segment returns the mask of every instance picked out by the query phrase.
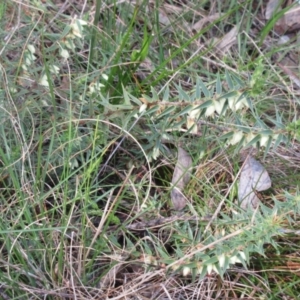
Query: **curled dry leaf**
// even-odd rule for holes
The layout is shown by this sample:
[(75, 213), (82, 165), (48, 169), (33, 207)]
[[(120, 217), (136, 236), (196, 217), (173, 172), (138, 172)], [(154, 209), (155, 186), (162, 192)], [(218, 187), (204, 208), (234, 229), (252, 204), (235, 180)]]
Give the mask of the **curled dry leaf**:
[(276, 10), (277, 9), (278, 9), (280, 4), (280, 0), (269, 0), (266, 6), (265, 15), (266, 20), (272, 19), (270, 18), (275, 14)]
[(238, 34), (238, 27), (235, 25), (233, 28), (220, 39), (217, 44), (216, 47), (222, 54), (224, 54), (229, 51), (229, 50), (236, 42)]
[(242, 168), (238, 190), (238, 198), (242, 208), (246, 210), (249, 206), (252, 209), (256, 208), (259, 203), (259, 199), (254, 191), (263, 191), (269, 189), (271, 186), (271, 180), (268, 173), (261, 163), (256, 160), (252, 157), (248, 156)]
[(198, 32), (203, 28), (206, 23), (211, 23), (220, 18), (225, 14), (220, 13), (216, 13), (211, 15), (210, 15), (203, 18), (196, 23), (192, 26), (192, 30), (194, 30)]
[(192, 165), (192, 160), (188, 153), (186, 151), (179, 147), (178, 150), (178, 156), (176, 165), (174, 171), (171, 184), (172, 184), (171, 199), (173, 207), (176, 210), (181, 210), (185, 207), (186, 203), (186, 200), (182, 192), (182, 191), (189, 181), (190, 179), (190, 173), (189, 169)]
[[(300, 19), (299, 17), (300, 5), (295, 3), (295, 5), (291, 6), (291, 9), (284, 13), (284, 15), (278, 20), (277, 21), (274, 26), (274, 31), (279, 35), (280, 35), (297, 31), (300, 29)], [(281, 5), (282, 1), (276, 0), (269, 0), (266, 7), (265, 16), (266, 20), (270, 20), (274, 15), (282, 9)]]

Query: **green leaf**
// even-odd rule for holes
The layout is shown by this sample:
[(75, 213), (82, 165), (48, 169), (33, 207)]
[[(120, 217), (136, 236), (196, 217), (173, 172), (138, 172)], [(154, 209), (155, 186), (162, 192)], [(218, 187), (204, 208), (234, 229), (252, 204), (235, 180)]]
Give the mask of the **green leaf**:
[(173, 116), (174, 120), (175, 119), (190, 112), (193, 108), (194, 109), (195, 108), (191, 105), (186, 106), (183, 110), (182, 110)]
[[(260, 32), (260, 40), (258, 46), (260, 48), (264, 40), (269, 33), (273, 28), (277, 21), (282, 18), (282, 17), (286, 12), (290, 10), (291, 6), (288, 6), (286, 7), (282, 9), (282, 8), (275, 14), (270, 19), (265, 25)], [(278, 8), (280, 7), (281, 1), (280, 4), (279, 3)]]
[(272, 144), (273, 139), (270, 137), (265, 148), (263, 159), (265, 159), (267, 155), (269, 152), (270, 148)]
[(206, 101), (202, 104), (196, 107), (195, 109), (202, 109), (210, 107), (212, 104), (213, 106), (213, 101), (211, 100), (207, 100), (209, 101)]
[(188, 94), (182, 89), (181, 85), (176, 85), (178, 93), (179, 93), (179, 100), (182, 100), (186, 102), (191, 102), (191, 100)]
[(260, 140), (261, 136), (258, 134), (244, 146), (246, 147), (246, 148), (252, 145), (256, 145), (259, 140)]
[(155, 105), (157, 106), (154, 106), (146, 111), (146, 112), (149, 116), (153, 115), (160, 109), (159, 105)]
[(171, 106), (169, 107), (162, 112), (157, 118), (157, 119), (161, 119), (162, 117), (167, 116), (169, 117), (172, 112), (176, 109), (176, 106)]
[(200, 77), (197, 77), (198, 82), (197, 82), (199, 85), (201, 89), (205, 96), (206, 97), (210, 97), (211, 95), (210, 91), (208, 90), (206, 86), (203, 82)]
[(231, 90), (234, 89), (234, 85), (232, 79), (228, 70), (226, 68), (225, 73), (225, 75), (227, 84)]
[(169, 89), (169, 85), (167, 85), (164, 91), (163, 97), (163, 101), (165, 102), (169, 102), (169, 95), (170, 97), (169, 93), (170, 93)]
[(154, 36), (153, 34), (149, 35), (147, 29), (147, 24), (145, 21), (144, 26), (144, 34), (143, 39), (142, 46), (140, 50), (134, 50), (131, 55), (131, 61), (134, 62), (141, 62), (145, 60), (148, 55), (151, 42), (152, 42)]
[(231, 132), (229, 132), (221, 136), (220, 139), (224, 140), (228, 139), (232, 137), (234, 133), (232, 130)]
[(282, 141), (283, 139), (283, 135), (281, 134), (279, 134), (275, 142), (273, 147), (275, 148), (273, 149), (276, 149)]
[(196, 83), (195, 92), (196, 100), (200, 100), (201, 98), (201, 91), (199, 77), (196, 78)]
[(216, 93), (219, 95), (223, 94), (222, 93), (222, 85), (220, 77), (220, 76), (219, 72), (217, 75), (216, 86)]

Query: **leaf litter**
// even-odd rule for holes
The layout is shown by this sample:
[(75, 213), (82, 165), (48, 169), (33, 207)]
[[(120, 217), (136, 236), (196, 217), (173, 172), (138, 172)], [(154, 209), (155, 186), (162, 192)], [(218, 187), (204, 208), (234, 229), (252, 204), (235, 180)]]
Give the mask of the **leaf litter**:
[(258, 205), (260, 201), (255, 191), (263, 191), (269, 189), (271, 186), (271, 180), (267, 171), (262, 164), (252, 157), (248, 156), (242, 167), (239, 185), (238, 188), (238, 197), (240, 204), (243, 209), (248, 209), (246, 208), (255, 209)]
[(178, 211), (182, 210), (186, 205), (186, 199), (182, 192), (184, 188), (188, 183), (190, 179), (190, 175), (191, 175), (189, 170), (192, 165), (192, 160), (190, 156), (185, 150), (180, 147), (178, 147), (178, 156), (172, 179), (171, 184), (173, 188), (171, 192), (171, 198), (172, 204), (174, 209)]

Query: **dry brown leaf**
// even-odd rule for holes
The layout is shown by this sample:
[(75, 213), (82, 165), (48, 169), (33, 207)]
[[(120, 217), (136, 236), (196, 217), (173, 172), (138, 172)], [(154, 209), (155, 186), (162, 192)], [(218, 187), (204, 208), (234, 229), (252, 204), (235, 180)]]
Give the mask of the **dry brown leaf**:
[(30, 79), (30, 76), (28, 72), (26, 71), (22, 71), (21, 75), (18, 78), (18, 84), (25, 88), (30, 88), (34, 86), (35, 82), (31, 77)]
[(279, 6), (280, 2), (280, 0), (270, 0), (267, 5), (266, 7), (265, 16), (266, 20), (269, 20), (273, 15), (276, 11), (276, 10)]
[(285, 13), (285, 20), (286, 24), (290, 29), (291, 30), (295, 30), (300, 29), (300, 5), (297, 5), (292, 9)]
[[(295, 6), (284, 14), (276, 23), (274, 27), (274, 31), (279, 35), (281, 35), (287, 33), (291, 33), (296, 31), (300, 29), (300, 5), (295, 5)], [(278, 0), (270, 0), (267, 5), (265, 15), (266, 20), (268, 20), (272, 18), (273, 14), (277, 12), (281, 9), (280, 4)]]
[[(297, 76), (295, 72), (292, 71), (290, 66), (285, 66), (281, 63), (277, 63), (277, 64), (283, 71), (284, 72), (288, 75), (291, 81), (299, 88), (300, 88), (300, 80), (299, 76)], [(285, 63), (287, 62), (286, 59), (282, 61), (286, 62)]]
[(225, 14), (220, 13), (216, 13), (209, 16), (207, 16), (203, 18), (196, 23), (192, 26), (192, 30), (199, 31), (203, 28), (206, 23), (210, 23), (216, 20), (224, 15)]
[[(172, 19), (171, 16), (174, 15), (176, 16), (177, 15), (181, 14), (183, 10), (182, 7), (177, 6), (169, 4), (164, 4), (163, 6), (159, 8), (158, 14), (159, 22), (163, 25), (167, 26), (171, 24), (172, 23)], [(155, 1), (149, 1), (154, 5), (156, 5)]]
[(268, 173), (262, 165), (262, 164), (249, 155), (242, 168), (241, 173), (240, 180), (238, 188), (238, 198), (242, 208), (245, 209), (249, 208), (253, 209), (257, 207), (259, 203), (259, 199), (254, 191), (263, 191), (269, 189), (271, 186), (271, 180)]
[(158, 19), (159, 17), (159, 23), (163, 25), (167, 26), (171, 24), (170, 18), (163, 10), (159, 10)]
[(178, 150), (178, 155), (177, 162), (175, 167), (171, 184), (172, 184), (171, 199), (173, 206), (174, 210), (181, 210), (185, 207), (186, 203), (186, 199), (182, 193), (182, 191), (189, 181), (190, 179), (190, 172), (189, 170), (192, 165), (192, 160), (190, 156), (186, 151), (179, 147)]
[(239, 27), (235, 26), (226, 34), (218, 41), (216, 46), (217, 50), (224, 54), (236, 43), (236, 41), (238, 33), (238, 28)]

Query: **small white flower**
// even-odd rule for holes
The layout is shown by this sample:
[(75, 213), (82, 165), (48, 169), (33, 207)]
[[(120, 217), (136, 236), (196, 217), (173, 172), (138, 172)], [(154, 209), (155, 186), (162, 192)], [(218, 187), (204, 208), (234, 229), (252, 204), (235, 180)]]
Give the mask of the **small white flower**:
[(152, 154), (152, 158), (155, 160), (159, 157), (160, 153), (159, 148), (155, 147), (153, 150)]
[(32, 60), (31, 61), (31, 62), (37, 59), (35, 55), (30, 52), (28, 52), (27, 55), (28, 59)]
[(234, 256), (230, 258), (229, 261), (230, 264), (242, 263), (240, 259), (236, 256)]
[(69, 49), (75, 51), (75, 46), (74, 42), (70, 39), (67, 39), (64, 43), (65, 46)]
[(237, 131), (237, 133), (236, 131), (229, 142), (229, 144), (233, 145), (237, 144), (242, 140), (243, 136), (244, 136), (242, 131)]
[(178, 264), (173, 264), (175, 265), (171, 265), (173, 266), (171, 267), (173, 271), (175, 271), (179, 269), (180, 267), (180, 265)]
[(213, 265), (213, 271), (218, 274), (219, 274), (219, 270), (217, 269), (216, 265)]
[(26, 66), (30, 66), (32, 62), (32, 61), (29, 56), (26, 56), (25, 60), (25, 64)]
[(67, 59), (70, 57), (69, 52), (65, 49), (61, 49), (60, 54), (62, 58)]
[(210, 106), (206, 108), (205, 116), (208, 117), (213, 115), (215, 111), (215, 106), (213, 105)]
[(249, 107), (246, 97), (243, 97), (243, 98), (239, 100), (241, 94), (239, 91), (237, 94), (232, 96), (233, 97), (228, 98), (228, 102), (229, 106), (232, 111), (236, 111), (243, 108), (244, 106)]
[(144, 202), (141, 206), (141, 210), (143, 211), (147, 209), (148, 207), (146, 203)]
[(164, 132), (161, 136), (162, 139), (165, 140), (171, 140), (171, 139), (170, 135), (169, 135), (165, 133)]
[(107, 81), (109, 79), (108, 75), (107, 75), (103, 73), (101, 75), (103, 79)]
[(11, 87), (10, 90), (11, 93), (16, 93), (17, 91), (17, 89), (13, 87)]
[(70, 25), (70, 26), (72, 30), (72, 34), (77, 37), (82, 38), (82, 26), (87, 25), (87, 22), (83, 20), (79, 19), (75, 19), (77, 20), (73, 20), (73, 21)]
[(222, 253), (222, 254), (218, 256), (219, 264), (220, 267), (223, 268), (225, 264), (226, 257), (224, 253)]
[(147, 108), (147, 105), (146, 104), (142, 104), (139, 109), (139, 113), (140, 113), (144, 112)]
[(260, 146), (264, 147), (265, 146), (266, 146), (269, 140), (269, 136), (267, 135), (262, 135), (260, 141)]
[(84, 26), (88, 24), (87, 21), (80, 19), (76, 19), (76, 22), (82, 26)]
[(218, 275), (219, 273), (219, 272), (216, 266), (211, 264), (207, 265), (207, 273), (209, 276), (212, 272), (213, 271), (217, 273)]
[(232, 97), (228, 98), (228, 104), (231, 110), (235, 110), (235, 104), (238, 98), (239, 97), (234, 96), (230, 96)]
[(213, 265), (212, 264), (208, 264), (210, 265), (207, 265), (207, 272), (209, 276), (211, 274), (213, 269)]
[(43, 74), (40, 80), (39, 79), (39, 84), (46, 87), (50, 87), (49, 86), (48, 78), (46, 74)]
[(46, 100), (42, 100), (42, 104), (44, 107), (48, 107), (49, 105)]
[(188, 112), (188, 116), (193, 119), (198, 119), (200, 115), (201, 111), (200, 109), (195, 109), (199, 106), (197, 105), (193, 105), (191, 110)]
[(201, 274), (203, 270), (203, 267), (200, 263), (197, 267), (197, 273), (200, 275)]
[(198, 132), (198, 128), (194, 118), (187, 117), (187, 121), (186, 123), (187, 129), (191, 129), (190, 133), (191, 132), (193, 134), (197, 134)]
[(221, 114), (222, 111), (225, 103), (226, 99), (221, 99), (217, 101), (214, 101), (214, 103), (215, 111), (219, 114)]
[(29, 51), (33, 54), (36, 52), (35, 47), (33, 45), (29, 44), (28, 43), (27, 47)]
[(145, 254), (144, 257), (143, 262), (146, 264), (151, 264), (152, 262), (152, 257), (149, 255)]
[(241, 258), (245, 261), (247, 260), (246, 255), (243, 251), (240, 251), (238, 252)]
[(247, 143), (248, 143), (257, 136), (251, 132), (247, 134), (245, 140)]
[(185, 266), (182, 271), (184, 277), (185, 276), (186, 276), (190, 274), (191, 272), (191, 271), (190, 267)]
[(193, 126), (195, 125), (195, 119), (188, 116), (187, 118), (187, 122), (186, 123), (187, 129), (189, 129)]
[(92, 85), (94, 89), (94, 91), (98, 91), (99, 92), (100, 91), (103, 86), (104, 88), (104, 85), (98, 82), (97, 82)]
[(236, 101), (235, 108), (236, 111), (243, 108), (244, 106), (248, 106), (246, 99), (247, 98), (243, 98), (243, 99), (238, 101), (237, 103)]
[(51, 65), (50, 68), (50, 72), (53, 74), (58, 75), (60, 70), (60, 68), (59, 67), (55, 65)]
[(69, 164), (70, 168), (73, 169), (77, 168), (79, 165), (77, 159), (75, 159), (69, 162)]
[(201, 151), (200, 151), (198, 155), (199, 155), (199, 159), (201, 159), (205, 156), (206, 152), (203, 150)]

